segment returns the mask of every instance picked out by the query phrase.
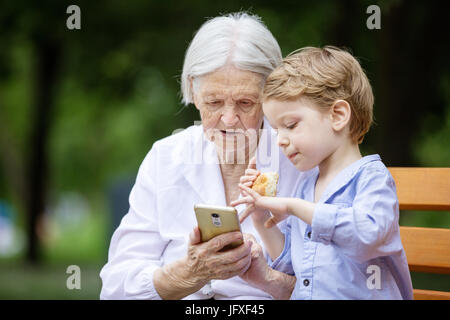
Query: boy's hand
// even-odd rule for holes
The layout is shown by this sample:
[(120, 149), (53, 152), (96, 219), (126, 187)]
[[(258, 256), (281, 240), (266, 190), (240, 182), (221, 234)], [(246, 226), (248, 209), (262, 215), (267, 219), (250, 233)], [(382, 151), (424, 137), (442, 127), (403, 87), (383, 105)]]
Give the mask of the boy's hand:
[[(256, 168), (256, 158), (252, 157), (249, 162), (249, 164), (246, 170), (245, 169), (245, 173), (240, 179), (240, 183), (248, 187), (251, 187), (256, 179), (260, 174), (260, 173)], [(241, 193), (243, 196), (242, 192)]]
[(268, 210), (274, 215), (266, 221), (264, 225), (266, 228), (270, 228), (285, 219), (289, 216), (288, 207), (283, 198), (261, 196), (259, 193), (242, 184), (238, 184), (241, 190), (245, 196), (242, 198), (232, 202), (231, 205), (234, 206), (241, 204), (246, 203), (248, 207), (243, 213), (240, 218), (241, 222), (245, 220), (254, 211), (248, 210), (253, 206), (256, 210), (261, 209)]
[[(252, 213), (252, 218), (255, 223), (263, 224), (266, 220), (270, 218), (270, 213), (263, 209), (258, 209), (252, 204), (247, 204), (245, 211), (241, 214), (240, 221), (242, 223), (246, 219), (241, 217), (246, 217)], [(256, 170), (256, 158), (252, 157), (249, 162), (249, 164), (246, 170), (244, 175), (240, 179), (240, 184), (251, 188), (256, 179), (260, 175), (260, 171)], [(230, 204), (232, 206), (236, 206), (235, 201)], [(241, 195), (245, 196), (244, 192), (241, 189)]]

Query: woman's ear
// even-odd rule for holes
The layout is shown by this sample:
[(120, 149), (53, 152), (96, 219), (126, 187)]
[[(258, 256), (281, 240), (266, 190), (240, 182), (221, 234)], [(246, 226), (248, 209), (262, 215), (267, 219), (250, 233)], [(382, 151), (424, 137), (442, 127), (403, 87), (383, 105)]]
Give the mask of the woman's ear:
[[(200, 110), (198, 106), (198, 101), (195, 90), (194, 89), (194, 81), (195, 81), (193, 77), (189, 77), (190, 91), (192, 95), (192, 99), (193, 103), (198, 111), (199, 110)], [(198, 89), (197, 87), (196, 89)]]
[(330, 114), (332, 123), (332, 127), (335, 131), (339, 131), (343, 130), (350, 121), (351, 117), (351, 108), (348, 102), (344, 100), (336, 100), (330, 109)]

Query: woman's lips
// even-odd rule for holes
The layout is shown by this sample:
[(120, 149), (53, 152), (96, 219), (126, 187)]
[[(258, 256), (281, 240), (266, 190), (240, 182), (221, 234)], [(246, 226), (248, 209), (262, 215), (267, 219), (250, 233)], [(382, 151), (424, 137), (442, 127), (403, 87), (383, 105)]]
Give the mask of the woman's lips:
[(244, 133), (241, 131), (232, 131), (220, 130), (221, 134), (224, 136), (231, 135), (235, 135), (240, 133)]

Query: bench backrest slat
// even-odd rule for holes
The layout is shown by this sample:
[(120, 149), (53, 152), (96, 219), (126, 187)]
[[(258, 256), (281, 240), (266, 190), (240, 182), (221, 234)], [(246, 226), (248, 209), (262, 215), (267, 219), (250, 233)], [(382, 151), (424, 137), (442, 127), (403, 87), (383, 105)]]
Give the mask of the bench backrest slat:
[(450, 229), (425, 228), (415, 227), (400, 227), (401, 238), (406, 254), (410, 270), (418, 272), (438, 273), (443, 274), (450, 274)]
[[(450, 211), (450, 168), (412, 168), (390, 167), (389, 169), (395, 181), (399, 200), (400, 210), (415, 210)], [(411, 271), (450, 274), (450, 229), (413, 227), (406, 227), (402, 226), (400, 229), (401, 238), (407, 257), (409, 267)], [(450, 300), (450, 292), (434, 291), (430, 290), (414, 289), (414, 299), (441, 299)]]
[(450, 300), (450, 292), (436, 291), (428, 290), (414, 289), (414, 300)]
[(394, 167), (390, 167), (389, 170), (396, 183), (398, 196), (401, 210), (439, 210), (450, 211), (450, 168), (416, 168)]

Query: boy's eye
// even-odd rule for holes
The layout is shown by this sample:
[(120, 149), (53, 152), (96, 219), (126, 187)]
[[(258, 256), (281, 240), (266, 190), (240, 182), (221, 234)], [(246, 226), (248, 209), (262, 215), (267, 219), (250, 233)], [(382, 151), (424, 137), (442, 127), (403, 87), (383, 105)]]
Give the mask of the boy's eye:
[(297, 124), (297, 122), (294, 123), (287, 126), (286, 127), (287, 129), (291, 129), (295, 128), (295, 127)]

